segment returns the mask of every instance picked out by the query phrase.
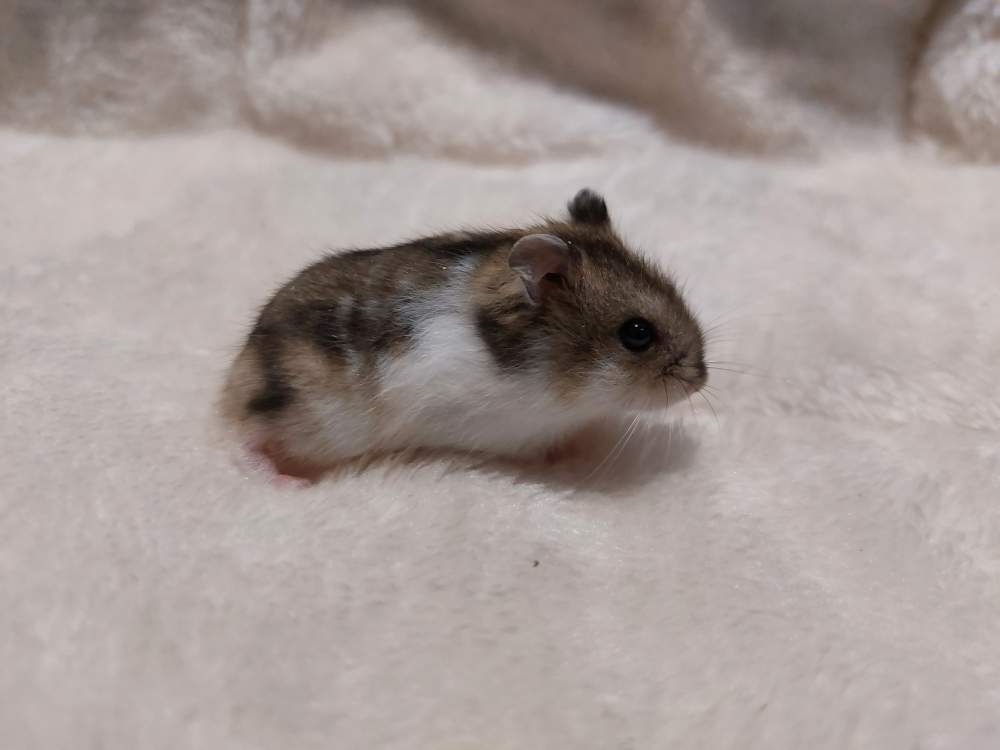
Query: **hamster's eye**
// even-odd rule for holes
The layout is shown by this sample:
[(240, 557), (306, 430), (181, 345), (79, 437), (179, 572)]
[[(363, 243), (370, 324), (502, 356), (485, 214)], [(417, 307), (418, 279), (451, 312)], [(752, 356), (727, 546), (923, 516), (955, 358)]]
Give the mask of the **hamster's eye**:
[(656, 336), (656, 330), (652, 323), (642, 318), (632, 318), (623, 323), (618, 332), (619, 337), (623, 346), (631, 351), (638, 352), (644, 351), (652, 345)]

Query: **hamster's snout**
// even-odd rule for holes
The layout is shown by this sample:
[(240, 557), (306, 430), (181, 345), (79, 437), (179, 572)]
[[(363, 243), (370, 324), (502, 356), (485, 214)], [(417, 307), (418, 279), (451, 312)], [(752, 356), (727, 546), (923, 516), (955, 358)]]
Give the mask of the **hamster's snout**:
[(686, 386), (690, 386), (696, 391), (704, 385), (707, 379), (707, 370), (702, 353), (698, 351), (686, 351), (673, 355), (663, 371), (663, 377), (674, 378), (683, 382)]

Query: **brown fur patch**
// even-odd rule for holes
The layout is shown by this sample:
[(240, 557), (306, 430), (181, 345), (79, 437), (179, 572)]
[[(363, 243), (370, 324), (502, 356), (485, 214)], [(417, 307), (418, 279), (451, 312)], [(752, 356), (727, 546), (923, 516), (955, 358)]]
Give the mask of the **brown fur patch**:
[(298, 382), (303, 351), (323, 355), (325, 366), (338, 374), (337, 387), (350, 388), (374, 396), (378, 391), (377, 376), (379, 357), (401, 355), (412, 344), (413, 328), (405, 309), (417, 305), (452, 278), (450, 271), (466, 257), (483, 255), (509, 240), (513, 233), (503, 232), (455, 233), (421, 239), (384, 249), (361, 250), (329, 255), (303, 270), (282, 287), (263, 308), (240, 358), (240, 373), (255, 369), (252, 388), (245, 377), (241, 386), (230, 379), (228, 402), (238, 397), (243, 401), (240, 411), (267, 419), (291, 407), (302, 389)]

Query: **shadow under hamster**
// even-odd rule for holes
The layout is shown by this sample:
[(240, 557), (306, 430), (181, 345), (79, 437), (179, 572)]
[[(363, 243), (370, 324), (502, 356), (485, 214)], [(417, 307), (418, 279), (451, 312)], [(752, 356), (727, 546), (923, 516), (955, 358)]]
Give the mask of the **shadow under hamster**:
[(566, 455), (551, 462), (540, 456), (538, 461), (520, 461), (458, 451), (415, 449), (401, 452), (363, 456), (330, 469), (317, 479), (317, 483), (377, 468), (390, 473), (418, 468), (439, 467), (444, 474), (469, 471), (481, 472), (511, 479), (516, 483), (540, 484), (559, 492), (594, 492), (613, 495), (651, 484), (666, 475), (685, 469), (693, 463), (700, 443), (682, 423), (635, 422), (620, 420), (594, 425), (575, 437)]

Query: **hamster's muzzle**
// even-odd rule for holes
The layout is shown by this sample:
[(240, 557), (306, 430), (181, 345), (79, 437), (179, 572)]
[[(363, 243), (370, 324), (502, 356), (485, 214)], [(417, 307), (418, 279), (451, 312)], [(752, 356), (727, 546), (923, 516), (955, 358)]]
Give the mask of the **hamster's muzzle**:
[(699, 390), (707, 382), (707, 368), (702, 356), (681, 355), (673, 359), (663, 370), (663, 377), (672, 378), (681, 382), (693, 392)]

